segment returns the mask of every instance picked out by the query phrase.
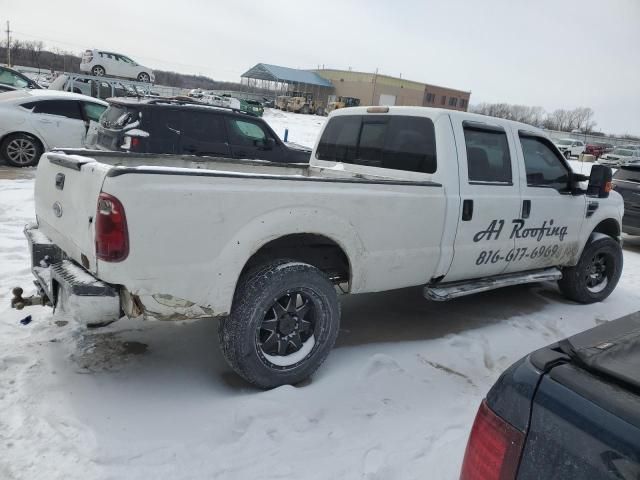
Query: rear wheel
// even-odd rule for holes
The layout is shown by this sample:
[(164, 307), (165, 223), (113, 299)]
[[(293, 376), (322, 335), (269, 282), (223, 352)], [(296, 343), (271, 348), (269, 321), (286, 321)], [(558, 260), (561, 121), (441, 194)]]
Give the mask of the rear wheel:
[(94, 76), (104, 76), (106, 73), (104, 67), (97, 65), (93, 67), (91, 71)]
[(137, 77), (138, 81), (146, 83), (150, 83), (150, 78), (149, 74), (145, 72), (141, 72)]
[(623, 256), (620, 244), (610, 237), (604, 236), (595, 239), (586, 246), (577, 265), (563, 269), (563, 278), (558, 282), (561, 292), (569, 299), (582, 303), (594, 303), (606, 299), (615, 288), (621, 275), (623, 264)]
[(31, 136), (26, 134), (14, 134), (7, 137), (0, 146), (0, 153), (8, 164), (15, 167), (29, 167), (37, 164), (43, 151), (42, 146), (38, 140)]
[(316, 267), (296, 261), (281, 259), (265, 265), (241, 277), (237, 289), (230, 316), (221, 321), (219, 328), (219, 338), (223, 354), (232, 368), (247, 381), (261, 388), (271, 388), (286, 384), (295, 384), (309, 377), (326, 358), (334, 344), (338, 333), (340, 317), (340, 308), (335, 289), (328, 277)]

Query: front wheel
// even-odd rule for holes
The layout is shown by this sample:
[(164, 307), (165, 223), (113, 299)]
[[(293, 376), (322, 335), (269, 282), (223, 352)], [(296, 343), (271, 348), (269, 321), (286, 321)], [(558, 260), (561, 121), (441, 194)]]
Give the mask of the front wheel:
[(566, 150), (564, 156), (565, 154), (565, 157), (568, 161), (571, 157), (571, 152), (568, 150)]
[(138, 75), (137, 80), (144, 83), (150, 83), (150, 78), (149, 74), (145, 72), (142, 72)]
[(335, 288), (327, 276), (314, 266), (296, 261), (282, 259), (267, 264), (241, 277), (236, 292), (230, 316), (221, 321), (218, 331), (222, 352), (230, 366), (247, 381), (261, 388), (271, 388), (286, 384), (295, 384), (309, 377), (325, 360), (334, 344), (339, 330), (340, 308)]
[(586, 304), (598, 302), (607, 298), (615, 288), (622, 273), (623, 261), (622, 249), (619, 243), (610, 237), (603, 236), (587, 244), (576, 266), (563, 269), (563, 277), (558, 283), (560, 289), (564, 296), (572, 300)]

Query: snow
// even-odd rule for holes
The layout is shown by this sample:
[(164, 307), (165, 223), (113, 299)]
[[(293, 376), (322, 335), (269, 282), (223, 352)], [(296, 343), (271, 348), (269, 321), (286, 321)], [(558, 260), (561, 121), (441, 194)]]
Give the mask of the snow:
[[(9, 309), (10, 288), (21, 284), (30, 295), (32, 282), (23, 227), (34, 220), (33, 169), (0, 169), (0, 324), (0, 479), (29, 479), (227, 479), (456, 479), (469, 431), (479, 403), (503, 370), (525, 353), (608, 320), (636, 311), (640, 303), (640, 239), (626, 237), (624, 249), (625, 265), (620, 285), (604, 303), (586, 306), (564, 300), (553, 283), (511, 287), (442, 303), (425, 301), (419, 288), (344, 297), (341, 329), (335, 350), (308, 383), (262, 392), (247, 385), (226, 365), (217, 346), (217, 321), (157, 322), (125, 319), (101, 329), (89, 330), (70, 319), (55, 318), (49, 308), (35, 306), (21, 312)], [(291, 140), (310, 146), (324, 118), (268, 110), (264, 117), (280, 135), (289, 127)], [(19, 320), (30, 313), (34, 320), (22, 327)]]

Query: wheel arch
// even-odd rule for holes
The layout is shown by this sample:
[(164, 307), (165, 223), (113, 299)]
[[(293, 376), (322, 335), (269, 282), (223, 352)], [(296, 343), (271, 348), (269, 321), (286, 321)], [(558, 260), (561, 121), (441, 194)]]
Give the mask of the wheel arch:
[(247, 261), (242, 270), (241, 275), (260, 265), (279, 258), (287, 258), (310, 264), (325, 272), (334, 283), (350, 282), (351, 276), (351, 263), (345, 249), (337, 242), (326, 235), (313, 233), (292, 233), (281, 236), (262, 245)]
[(606, 218), (598, 223), (594, 229), (593, 229), (589, 238), (591, 238), (597, 233), (603, 234), (608, 236), (619, 242), (621, 238), (621, 227), (619, 223), (616, 219), (612, 218)]

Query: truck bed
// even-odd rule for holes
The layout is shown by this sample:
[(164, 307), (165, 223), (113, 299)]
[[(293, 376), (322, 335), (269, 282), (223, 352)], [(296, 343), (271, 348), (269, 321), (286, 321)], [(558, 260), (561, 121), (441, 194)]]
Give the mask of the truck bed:
[[(366, 183), (377, 182), (397, 184), (423, 184), (432, 182), (419, 182), (375, 175), (366, 175), (350, 172), (340, 168), (317, 168), (311, 167), (307, 164), (292, 164), (271, 162), (262, 160), (234, 159), (220, 157), (185, 155), (133, 153), (85, 149), (57, 149), (47, 156), (55, 161), (57, 152), (70, 156), (80, 163), (94, 160), (101, 163), (115, 168), (108, 176), (115, 176), (127, 173), (138, 173), (142, 172), (174, 174), (187, 173), (194, 174), (193, 170), (199, 170), (202, 175), (208, 174), (213, 175), (240, 176), (245, 175), (254, 176), (298, 177), (315, 181), (365, 182)], [(60, 158), (60, 162), (68, 162), (68, 158)]]

